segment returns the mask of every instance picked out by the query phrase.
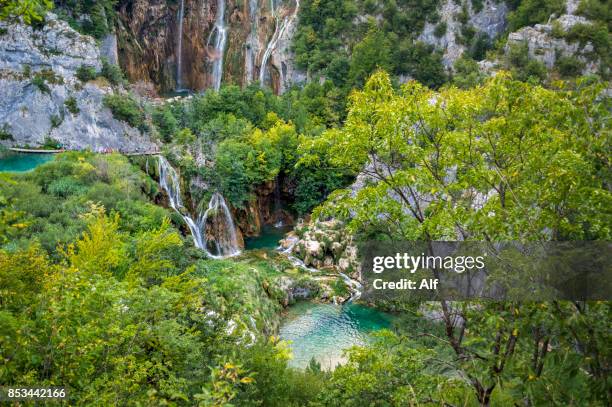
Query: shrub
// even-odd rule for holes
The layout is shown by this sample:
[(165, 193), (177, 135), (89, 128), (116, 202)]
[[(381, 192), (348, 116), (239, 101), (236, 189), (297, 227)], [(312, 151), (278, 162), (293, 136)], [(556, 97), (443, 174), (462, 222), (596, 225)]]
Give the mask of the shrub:
[(56, 128), (60, 126), (63, 121), (63, 119), (61, 116), (57, 115), (52, 115), (50, 118), (52, 128)]
[(63, 84), (64, 82), (63, 78), (60, 76), (55, 74), (55, 72), (51, 69), (44, 69), (36, 73), (37, 77), (38, 76), (48, 83), (53, 84)]
[(540, 82), (546, 79), (547, 75), (547, 70), (545, 65), (541, 62), (535, 59), (531, 59), (525, 68), (524, 75), (519, 75), (517, 79), (524, 81), (536, 82)]
[(574, 56), (562, 56), (556, 60), (556, 67), (560, 74), (564, 77), (574, 77), (579, 76), (584, 68), (584, 64), (578, 59)]
[(69, 112), (76, 115), (80, 112), (80, 110), (78, 106), (77, 101), (75, 97), (71, 97), (67, 99), (64, 103)]
[(128, 95), (110, 94), (105, 96), (103, 101), (104, 105), (110, 109), (116, 119), (126, 122), (132, 126), (137, 128), (142, 129), (144, 125), (144, 114), (137, 101)]
[(481, 72), (476, 61), (464, 55), (455, 62), (454, 67), (455, 73), (453, 77), (453, 84), (465, 90), (483, 83), (486, 75)]
[(57, 140), (51, 137), (46, 137), (44, 140), (43, 146), (41, 147), (48, 149), (59, 149), (62, 147), (61, 143)]
[(440, 38), (444, 36), (446, 34), (447, 30), (447, 23), (443, 21), (440, 22), (440, 23), (436, 25), (434, 30), (434, 34), (436, 38)]
[(178, 122), (172, 112), (170, 107), (164, 106), (156, 110), (153, 114), (153, 122), (157, 127), (162, 138), (164, 142), (170, 142), (174, 134), (178, 129)]
[(471, 0), (472, 5), (474, 13), (476, 13), (480, 12), (483, 8), (483, 0)]
[(77, 78), (83, 82), (87, 82), (96, 78), (97, 77), (97, 73), (95, 67), (88, 65), (82, 65), (77, 69), (76, 74)]
[(607, 28), (602, 24), (576, 24), (566, 33), (566, 39), (571, 42), (579, 42), (583, 46), (589, 42), (591, 42), (596, 52), (602, 56), (609, 56), (610, 42), (610, 37)]
[(103, 60), (103, 65), (101, 75), (107, 79), (108, 79), (111, 84), (116, 85), (122, 84), (125, 82), (125, 78), (121, 69), (119, 66), (110, 63), (106, 60)]
[(526, 1), (521, 1), (516, 10), (510, 13), (508, 18), (509, 30), (511, 31), (515, 31), (522, 27), (538, 23), (542, 23), (547, 21), (551, 14), (554, 14), (558, 16), (565, 12), (565, 0), (524, 0)]
[(10, 129), (8, 125), (6, 124), (0, 128), (0, 140), (6, 141), (7, 140), (15, 140), (10, 132)]
[(31, 84), (37, 87), (41, 92), (46, 93), (50, 93), (50, 89), (48, 85), (46, 83), (43, 77), (37, 75), (32, 79)]
[(47, 189), (48, 192), (53, 195), (64, 198), (73, 195), (78, 194), (84, 191), (84, 187), (75, 179), (71, 177), (64, 177), (53, 181), (49, 185)]

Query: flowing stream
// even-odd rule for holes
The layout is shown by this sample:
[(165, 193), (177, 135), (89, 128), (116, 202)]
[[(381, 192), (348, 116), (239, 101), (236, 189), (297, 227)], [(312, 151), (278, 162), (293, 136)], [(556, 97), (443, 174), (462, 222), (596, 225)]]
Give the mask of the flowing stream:
[(177, 44), (177, 69), (176, 80), (177, 82), (176, 91), (179, 92), (183, 90), (182, 79), (182, 42), (183, 30), (184, 8), (184, 0), (181, 0), (179, 9), (178, 14), (178, 21)]
[(260, 68), (259, 79), (260, 85), (264, 87), (267, 69), (267, 65), (272, 53), (276, 48), (280, 39), (293, 22), (298, 13), (300, 4), (298, 0), (296, 0), (296, 4), (294, 12), (290, 16), (285, 16), (281, 22), (277, 9), (274, 4), (274, 0), (271, 0), (271, 12), (276, 21), (275, 26), (275, 30), (267, 46), (262, 59)]
[(223, 71), (224, 52), (227, 38), (227, 28), (225, 22), (225, 0), (217, 0), (217, 8), (214, 28), (209, 37), (209, 43), (214, 33), (215, 35), (212, 75), (212, 85), (215, 90), (220, 90), (221, 82)]
[(158, 169), (161, 186), (168, 196), (170, 205), (184, 220), (189, 227), (195, 246), (204, 251), (209, 257), (218, 259), (235, 256), (240, 254), (235, 225), (231, 213), (223, 196), (217, 192), (213, 193), (206, 210), (194, 219), (184, 206), (181, 198), (180, 179), (179, 175), (176, 171), (163, 156), (158, 156)]

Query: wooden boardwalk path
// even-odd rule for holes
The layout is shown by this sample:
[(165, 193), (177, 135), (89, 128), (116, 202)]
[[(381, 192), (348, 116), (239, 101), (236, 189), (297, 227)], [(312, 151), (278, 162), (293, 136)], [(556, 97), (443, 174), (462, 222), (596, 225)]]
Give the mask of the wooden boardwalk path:
[(16, 148), (9, 148), (10, 151), (17, 152), (26, 153), (47, 154), (51, 154), (64, 152), (67, 150), (61, 149), (36, 149)]
[[(74, 151), (76, 150), (56, 149), (38, 149), (16, 148), (9, 148), (10, 151), (22, 153), (48, 154), (53, 154), (60, 153), (68, 151)], [(98, 154), (103, 154), (118, 153), (122, 154), (126, 156), (143, 156), (158, 155), (162, 152), (158, 150), (148, 150), (150, 151), (138, 152), (122, 153), (118, 151), (111, 151), (95, 152)]]

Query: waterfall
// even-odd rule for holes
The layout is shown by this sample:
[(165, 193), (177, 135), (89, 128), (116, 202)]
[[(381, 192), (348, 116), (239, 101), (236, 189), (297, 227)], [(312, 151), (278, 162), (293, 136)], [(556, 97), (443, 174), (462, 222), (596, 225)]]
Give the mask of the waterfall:
[[(293, 255), (293, 249), (300, 239), (296, 236), (290, 236), (285, 239), (289, 241), (288, 247), (284, 249), (281, 245), (275, 249), (282, 254), (295, 266), (310, 272), (319, 272), (320, 270), (306, 265), (303, 260), (300, 259)], [(362, 284), (358, 281), (341, 272), (337, 272), (351, 293), (351, 296), (343, 303), (348, 303), (357, 300), (361, 297), (363, 288)], [(333, 300), (336, 304), (335, 296)]]
[[(201, 224), (203, 230), (212, 229), (212, 239), (206, 240), (207, 246), (213, 243), (216, 254), (214, 254), (210, 251), (210, 247), (204, 247), (208, 255), (215, 258), (221, 258), (234, 256), (240, 253), (236, 233), (236, 228), (230, 211), (223, 196), (216, 191), (212, 196), (207, 209), (201, 217)], [(215, 218), (221, 218), (223, 221), (215, 221)]]
[(216, 34), (214, 45), (214, 49), (212, 75), (212, 85), (215, 90), (219, 90), (220, 88), (223, 71), (223, 63), (224, 53), (227, 37), (227, 28), (225, 24), (225, 0), (217, 0), (217, 9), (214, 29), (212, 30), (208, 40), (209, 45), (213, 34)]
[(296, 0), (296, 4), (294, 12), (289, 16), (285, 16), (281, 24), (280, 17), (275, 9), (273, 0), (271, 0), (272, 15), (274, 16), (276, 21), (275, 30), (267, 46), (262, 58), (259, 75), (259, 81), (261, 86), (264, 86), (265, 82), (265, 75), (267, 71), (267, 65), (272, 53), (276, 48), (280, 39), (291, 25), (298, 13), (300, 4), (298, 0)]
[(168, 196), (170, 205), (185, 221), (191, 233), (195, 246), (204, 251), (210, 257), (218, 259), (238, 255), (240, 251), (238, 244), (235, 227), (231, 213), (222, 195), (217, 192), (213, 194), (206, 211), (195, 219), (191, 216), (184, 206), (181, 199), (180, 178), (177, 172), (161, 154), (158, 159), (159, 184)]
[(177, 81), (176, 91), (180, 91), (183, 89), (182, 84), (182, 43), (183, 29), (184, 7), (184, 0), (181, 0), (179, 9), (178, 14), (178, 22), (177, 45), (177, 66), (176, 83)]
[(257, 0), (249, 0), (249, 16), (251, 23), (251, 30), (247, 38), (245, 53), (245, 83), (248, 84), (254, 79), (253, 77), (255, 65), (255, 59), (257, 54), (259, 43), (257, 35), (258, 26), (257, 11)]

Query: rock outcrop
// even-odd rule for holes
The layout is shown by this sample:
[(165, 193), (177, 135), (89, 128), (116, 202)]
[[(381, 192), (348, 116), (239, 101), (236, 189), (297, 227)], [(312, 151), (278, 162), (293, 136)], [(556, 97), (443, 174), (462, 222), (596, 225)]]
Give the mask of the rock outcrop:
[(46, 24), (39, 30), (23, 24), (0, 22), (0, 49), (0, 128), (2, 132), (2, 144), (10, 146), (36, 146), (44, 144), (48, 140), (53, 140), (70, 149), (113, 149), (129, 152), (149, 150), (154, 147), (145, 135), (123, 122), (114, 119), (110, 110), (103, 105), (104, 96), (115, 91), (110, 85), (97, 82), (82, 83), (76, 76), (79, 66), (89, 66), (96, 70), (101, 69), (100, 51), (92, 38), (78, 34), (68, 24), (49, 12), (46, 18)]
[[(497, 2), (493, 0), (485, 0), (481, 10), (475, 11), (471, 1), (467, 1), (465, 11), (462, 5), (454, 0), (446, 0), (440, 10), (440, 21), (435, 24), (427, 22), (419, 38), (420, 41), (430, 44), (443, 51), (443, 64), (447, 67), (452, 67), (454, 63), (466, 51), (466, 46), (460, 42), (460, 35), (463, 27), (470, 27), (475, 30), (476, 35), (485, 35), (490, 41), (494, 39), (505, 30), (508, 7), (504, 2)], [(446, 27), (444, 33), (436, 32), (441, 24)], [(461, 15), (466, 11), (465, 21), (461, 23)]]
[(592, 43), (582, 44), (578, 42), (569, 42), (561, 36), (566, 34), (575, 26), (579, 24), (591, 24), (586, 18), (570, 14), (565, 14), (556, 19), (552, 19), (546, 24), (536, 24), (535, 26), (524, 27), (517, 31), (509, 34), (505, 52), (508, 53), (513, 45), (521, 45), (526, 44), (530, 58), (541, 61), (549, 71), (554, 68), (556, 63), (560, 57), (576, 57), (584, 66), (582, 74), (589, 74), (598, 72), (600, 65), (599, 58), (593, 58), (594, 48)]
[(291, 213), (283, 207), (283, 203), (287, 202), (292, 198), (280, 180), (278, 179), (261, 184), (255, 189), (253, 199), (247, 203), (245, 207), (234, 211), (238, 226), (245, 236), (256, 236), (260, 234), (262, 226), (269, 225), (285, 226), (294, 224), (294, 219)]
[(335, 220), (328, 221), (313, 221), (308, 224), (299, 224), (285, 239), (280, 242), (282, 248), (289, 251), (294, 256), (302, 260), (305, 266), (342, 272), (350, 275), (358, 280), (360, 279), (360, 266), (358, 258), (357, 247), (353, 244), (352, 237), (344, 228), (340, 222)]

